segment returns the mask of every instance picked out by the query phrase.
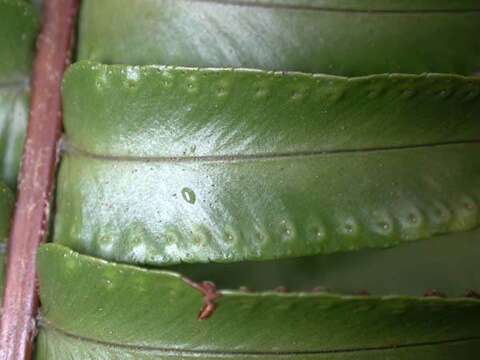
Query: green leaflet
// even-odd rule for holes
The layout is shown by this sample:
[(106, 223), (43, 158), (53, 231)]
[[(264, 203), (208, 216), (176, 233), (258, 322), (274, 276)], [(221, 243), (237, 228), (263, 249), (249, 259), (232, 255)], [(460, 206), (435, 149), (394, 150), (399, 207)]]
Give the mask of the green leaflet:
[(33, 6), (24, 0), (0, 0), (0, 86), (10, 85), (11, 83), (22, 82), (29, 76), (33, 55), (36, 33), (39, 26), (39, 20)]
[(55, 239), (78, 251), (116, 261), (155, 265), (185, 262), (217, 262), (281, 258), (359, 249), (367, 247), (386, 247), (439, 234), (474, 229), (479, 222), (480, 144), (480, 103), (474, 100), (480, 95), (480, 79), (443, 75), (381, 75), (351, 79), (318, 75), (268, 73), (260, 71), (111, 66), (82, 63), (71, 67), (64, 82), (64, 102), (67, 142), (58, 182)]
[(247, 0), (145, 0), (133, 3), (129, 0), (83, 0), (80, 26), (79, 59), (87, 59), (105, 63), (144, 64), (160, 64), (207, 67), (240, 67), (324, 73), (350, 76), (381, 73), (411, 73), (434, 72), (472, 74), (480, 70), (480, 42), (476, 34), (480, 33), (480, 6), (475, 0), (461, 1), (387, 1), (373, 0), (369, 1)]
[(13, 190), (16, 186), (17, 177), (28, 118), (28, 109), (29, 91), (28, 82), (33, 54), (35, 37), (39, 24), (36, 12), (29, 2), (22, 0), (0, 0), (0, 181), (7, 183)]
[(215, 311), (209, 319), (200, 322), (196, 316), (203, 303), (202, 295), (176, 273), (150, 270), (111, 263), (81, 255), (59, 245), (51, 244), (40, 248), (38, 260), (42, 307), (37, 355), (37, 359), (115, 359), (120, 358), (167, 359), (174, 355), (186, 359), (195, 357), (205, 359), (223, 358), (234, 359), (266, 358), (309, 359), (408, 359), (420, 354), (422, 359), (450, 359), (454, 354), (456, 359), (470, 359), (479, 347), (479, 331), (480, 301), (472, 299), (444, 299), (436, 298), (343, 296), (323, 293), (245, 293), (237, 291), (222, 291)]

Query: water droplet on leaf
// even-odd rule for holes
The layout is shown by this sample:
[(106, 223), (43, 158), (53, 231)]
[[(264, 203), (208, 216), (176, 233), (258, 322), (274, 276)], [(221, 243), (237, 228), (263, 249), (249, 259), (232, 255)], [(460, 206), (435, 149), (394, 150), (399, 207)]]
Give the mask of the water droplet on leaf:
[(181, 193), (184, 200), (191, 204), (194, 204), (196, 201), (196, 196), (194, 192), (189, 188), (186, 187), (181, 190)]

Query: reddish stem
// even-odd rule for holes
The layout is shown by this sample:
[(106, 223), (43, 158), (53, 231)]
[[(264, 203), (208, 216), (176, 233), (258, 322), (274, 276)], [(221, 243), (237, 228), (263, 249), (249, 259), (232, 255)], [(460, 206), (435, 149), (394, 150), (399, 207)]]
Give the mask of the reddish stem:
[(0, 326), (0, 360), (26, 360), (31, 358), (32, 350), (32, 342), (35, 332), (35, 318), (38, 306), (38, 295), (36, 289), (36, 254), (39, 244), (46, 240), (49, 220), (49, 210), (58, 155), (57, 146), (62, 129), (61, 108), (61, 95), (60, 90), (63, 73), (69, 63), (74, 31), (75, 20), (79, 0), (43, 0), (43, 23), (41, 32), (37, 40), (37, 51), (33, 66), (29, 121), (20, 173), (16, 207), (12, 222), (12, 228), (8, 245), (7, 263), (3, 304), (3, 311)]
[(212, 316), (217, 306), (215, 302), (218, 299), (222, 296), (217, 290), (215, 285), (211, 282), (206, 281), (199, 283), (197, 283), (190, 279), (183, 276), (183, 279), (188, 285), (197, 290), (203, 295), (203, 306), (200, 310), (197, 317), (200, 320), (206, 320)]

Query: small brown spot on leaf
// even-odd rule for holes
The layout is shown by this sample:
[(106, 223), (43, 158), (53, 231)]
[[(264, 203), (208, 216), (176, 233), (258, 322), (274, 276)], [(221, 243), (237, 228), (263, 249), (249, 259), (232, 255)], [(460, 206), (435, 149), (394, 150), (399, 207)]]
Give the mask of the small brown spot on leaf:
[(429, 289), (424, 293), (424, 297), (435, 297), (446, 298), (446, 296), (445, 294), (434, 289)]
[(465, 297), (470, 298), (476, 299), (480, 300), (480, 293), (477, 292), (473, 290), (469, 290), (465, 293)]

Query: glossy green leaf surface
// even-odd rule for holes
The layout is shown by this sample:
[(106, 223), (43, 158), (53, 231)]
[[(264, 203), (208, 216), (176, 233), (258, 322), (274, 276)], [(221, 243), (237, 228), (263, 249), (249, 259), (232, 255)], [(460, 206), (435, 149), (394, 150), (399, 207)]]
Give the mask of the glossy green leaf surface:
[(480, 301), (473, 299), (444, 299), (436, 298), (343, 296), (323, 293), (247, 293), (236, 291), (222, 291), (215, 311), (208, 320), (197, 321), (197, 312), (202, 306), (202, 295), (176, 273), (150, 270), (111, 263), (81, 255), (61, 246), (51, 244), (40, 248), (38, 260), (42, 307), (37, 355), (37, 359), (167, 359), (171, 357), (210, 359), (216, 358), (241, 359), (259, 358), (316, 359), (404, 359), (418, 355), (423, 359), (445, 359), (456, 354), (456, 359), (470, 359), (479, 347), (479, 331)]
[(58, 180), (55, 240), (82, 252), (118, 261), (152, 265), (185, 262), (217, 262), (267, 259), (327, 253), (373, 247), (387, 247), (403, 242), (428, 238), (433, 235), (472, 229), (478, 226), (479, 216), (480, 144), (464, 144), (401, 150), (350, 153), (232, 161), (193, 161), (171, 162), (148, 160), (99, 159), (73, 153), (64, 154)]
[(69, 142), (76, 148), (96, 155), (171, 158), (178, 157), (294, 155), (298, 153), (314, 153), (413, 146), (480, 141), (480, 78), (443, 75), (375, 75), (366, 77), (350, 78), (292, 73), (278, 73), (250, 70), (177, 68), (148, 66), (144, 67), (110, 66), (84, 62), (72, 66), (66, 75), (63, 89), (64, 97), (64, 123)]
[(378, 73), (395, 73), (447, 72), (469, 75), (480, 70), (480, 5), (474, 1), (434, 1), (430, 0), (406, 1), (370, 0), (366, 1), (302, 0), (146, 0), (135, 2), (128, 0), (83, 0), (80, 24), (79, 59), (87, 59), (105, 63), (144, 64), (159, 64), (206, 67), (240, 67), (311, 72), (353, 76)]
[(256, 71), (202, 70), (149, 67), (106, 66), (85, 63), (74, 66), (68, 73), (64, 85), (64, 117), (67, 141), (58, 181), (55, 239), (78, 251), (116, 261), (155, 265), (185, 262), (217, 262), (270, 259), (388, 246), (445, 233), (469, 230), (478, 226), (480, 169), (479, 79), (451, 76), (376, 76), (350, 79), (317, 75), (268, 73)]
[(35, 38), (39, 25), (38, 16), (32, 4), (23, 0), (0, 0), (0, 180), (15, 189), (27, 123), (29, 91), (28, 82), (33, 55)]
[(328, 358), (325, 354), (333, 351), (348, 352), (358, 349), (385, 349), (385, 354), (395, 356), (394, 347), (405, 347), (399, 352), (410, 350), (410, 354), (429, 355), (431, 359), (444, 359), (443, 350), (452, 351), (459, 346), (464, 355), (470, 354), (478, 345), (480, 301), (472, 299), (445, 299), (435, 298), (343, 296), (323, 293), (247, 293), (236, 291), (222, 291), (215, 311), (208, 320), (197, 321), (197, 314), (202, 305), (202, 295), (176, 273), (150, 270), (112, 263), (81, 255), (59, 245), (47, 245), (40, 248), (38, 260), (42, 307), (40, 339), (38, 343), (39, 359), (76, 358), (114, 359), (124, 352), (131, 357), (138, 353), (139, 358), (162, 358), (187, 352), (186, 358), (195, 355), (209, 359), (213, 357), (243, 359), (267, 354), (272, 358), (281, 354), (299, 359)]

